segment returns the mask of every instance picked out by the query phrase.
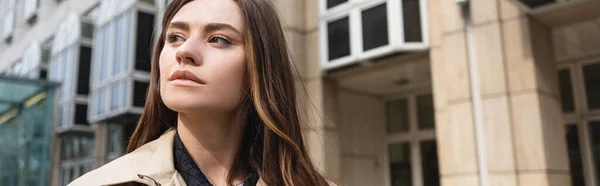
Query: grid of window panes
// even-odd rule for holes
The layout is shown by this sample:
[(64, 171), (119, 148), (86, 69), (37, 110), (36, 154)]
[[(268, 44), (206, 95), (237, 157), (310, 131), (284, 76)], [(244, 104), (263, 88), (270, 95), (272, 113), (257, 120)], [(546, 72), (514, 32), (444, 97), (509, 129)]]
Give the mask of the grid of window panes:
[[(571, 173), (571, 179), (572, 185), (584, 186), (589, 183), (594, 184), (592, 180), (600, 181), (600, 149), (600, 119), (600, 62), (589, 63), (570, 65), (566, 68), (562, 68), (558, 70), (558, 79), (562, 109), (565, 120), (567, 146)], [(589, 144), (588, 148), (582, 144)], [(590, 135), (580, 135), (586, 133)]]
[(62, 185), (65, 185), (71, 181), (93, 169), (93, 165), (94, 138), (91, 136), (85, 136), (76, 135), (72, 136), (62, 136), (61, 139), (62, 143), (61, 152), (61, 181)]
[(88, 83), (89, 79), (91, 47), (74, 44), (74, 45), (67, 47), (63, 50), (58, 52), (51, 57), (49, 72), (49, 79), (54, 81), (61, 82), (61, 86), (58, 92), (59, 101), (57, 103), (57, 125), (59, 128), (71, 126), (72, 124), (85, 125), (89, 124), (86, 117), (87, 113), (87, 102), (76, 102), (74, 98), (77, 96), (87, 96), (89, 89)]
[[(132, 107), (142, 107), (143, 105), (136, 104), (136, 100), (141, 95), (135, 94), (138, 83), (145, 83), (149, 80), (137, 79), (133, 77), (135, 73), (149, 74), (150, 68), (150, 54), (152, 42), (152, 32), (154, 28), (155, 15), (132, 7), (128, 10), (116, 16), (102, 25), (96, 25), (94, 43), (95, 50), (93, 56), (93, 77), (91, 83), (92, 90), (90, 98), (91, 105), (89, 114), (91, 118), (100, 119), (123, 112)], [(140, 98), (145, 99), (145, 94), (146, 88)]]
[[(420, 182), (425, 186), (440, 186), (436, 141), (434, 136), (426, 136), (421, 133), (427, 131), (432, 133), (435, 126), (434, 111), (432, 96), (431, 94), (424, 94), (422, 95), (411, 96), (387, 101), (386, 106), (386, 119), (388, 136), (396, 136), (394, 135), (407, 136), (402, 138), (408, 141), (388, 141), (388, 146), (389, 174), (390, 180), (388, 180), (391, 186), (412, 186), (418, 184), (413, 178), (414, 170), (421, 170), (421, 174)], [(410, 158), (415, 154), (421, 155), (417, 158)], [(420, 151), (415, 153), (410, 153), (413, 151)], [(414, 161), (419, 158), (421, 161)], [(412, 137), (417, 139), (407, 139)]]
[[(348, 0), (321, 0), (325, 8), (322, 19), (322, 25), (325, 30), (321, 36), (325, 38), (324, 47), (325, 59), (329, 62), (337, 61), (346, 59), (347, 57), (356, 56), (360, 58), (370, 51), (389, 46), (400, 46), (411, 43), (418, 44), (423, 44), (424, 40), (423, 32), (421, 4), (421, 0), (387, 0), (365, 1), (358, 1), (348, 4)], [(352, 48), (360, 44), (361, 50), (355, 52)], [(352, 13), (358, 10), (359, 14)], [(359, 37), (352, 37), (353, 34)]]

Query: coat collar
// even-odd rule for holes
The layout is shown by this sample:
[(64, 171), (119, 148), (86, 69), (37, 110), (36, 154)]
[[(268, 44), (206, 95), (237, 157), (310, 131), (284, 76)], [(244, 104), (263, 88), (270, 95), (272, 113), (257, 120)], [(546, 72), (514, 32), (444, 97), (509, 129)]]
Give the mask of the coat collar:
[(173, 162), (173, 156), (172, 152), (174, 137), (176, 130), (173, 128), (167, 131), (157, 139), (146, 144), (131, 152), (105, 165), (82, 176), (69, 184), (70, 186), (89, 185), (118, 185), (122, 183), (134, 182), (143, 183), (147, 185), (186, 185), (181, 177), (175, 170)]

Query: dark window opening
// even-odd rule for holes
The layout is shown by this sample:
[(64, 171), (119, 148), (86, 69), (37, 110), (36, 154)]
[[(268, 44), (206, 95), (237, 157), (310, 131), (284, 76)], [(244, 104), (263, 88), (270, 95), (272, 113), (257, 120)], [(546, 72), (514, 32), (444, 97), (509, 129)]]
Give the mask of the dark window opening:
[(146, 99), (147, 91), (149, 84), (150, 83), (144, 82), (134, 81), (134, 92), (133, 105), (137, 107), (143, 107), (145, 103)]
[(404, 26), (404, 38), (405, 42), (422, 42), (422, 27), (421, 23), (420, 4), (420, 0), (402, 0), (402, 9)]
[(348, 1), (349, 0), (327, 0), (327, 7), (328, 9), (336, 6)]
[(562, 111), (565, 113), (569, 113), (575, 111), (573, 97), (573, 92), (570, 74), (570, 72), (567, 68), (563, 70), (558, 71), (558, 78), (560, 94), (561, 99)]
[(152, 41), (153, 41), (152, 33), (154, 29), (154, 22), (155, 17), (154, 15), (142, 12), (138, 12), (137, 15), (138, 16), (137, 21), (137, 30), (135, 64), (135, 69), (143, 71), (150, 72), (151, 60)]
[(566, 136), (568, 151), (569, 160), (571, 171), (571, 180), (573, 186), (581, 186), (585, 185), (583, 174), (583, 170), (581, 152), (578, 133), (576, 125), (568, 125), (566, 128)]
[(91, 58), (91, 47), (81, 46), (80, 49), (79, 64), (77, 84), (77, 94), (82, 95), (88, 95), (89, 93), (89, 85)]
[(388, 37), (388, 31), (387, 10), (386, 3), (382, 4), (374, 7), (363, 11), (362, 14), (363, 50), (364, 51), (387, 45), (389, 44)]
[(47, 74), (47, 70), (45, 69), (40, 69), (39, 74), (39, 78), (42, 79), (46, 80), (48, 79)]
[(327, 27), (328, 35), (328, 60), (332, 60), (340, 58), (346, 56), (350, 55), (350, 40), (349, 23), (349, 19), (350, 18), (346, 17), (341, 19), (328, 23)]
[(88, 106), (83, 104), (76, 104), (75, 117), (75, 122), (76, 124), (85, 125), (89, 125), (89, 123), (87, 120), (87, 112)]
[(585, 88), (587, 99), (588, 108), (591, 110), (598, 109), (600, 109), (600, 63), (596, 63), (598, 64), (593, 64), (584, 66), (583, 69)]

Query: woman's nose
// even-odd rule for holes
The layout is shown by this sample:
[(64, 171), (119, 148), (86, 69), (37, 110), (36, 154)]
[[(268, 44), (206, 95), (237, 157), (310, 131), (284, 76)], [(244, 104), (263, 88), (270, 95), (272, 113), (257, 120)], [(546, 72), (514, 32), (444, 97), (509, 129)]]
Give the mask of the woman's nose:
[(201, 63), (201, 54), (200, 56), (201, 48), (201, 44), (192, 40), (187, 40), (179, 47), (178, 48), (176, 52), (176, 61), (181, 64), (182, 63), (190, 63), (194, 65), (200, 65)]

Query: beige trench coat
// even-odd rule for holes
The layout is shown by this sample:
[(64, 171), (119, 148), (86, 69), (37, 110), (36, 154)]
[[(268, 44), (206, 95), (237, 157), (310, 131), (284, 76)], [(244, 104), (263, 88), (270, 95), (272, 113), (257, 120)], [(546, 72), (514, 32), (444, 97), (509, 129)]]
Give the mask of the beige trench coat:
[[(69, 186), (126, 185), (130, 185), (133, 183), (139, 183), (151, 186), (184, 186), (186, 185), (183, 179), (174, 167), (172, 151), (176, 130), (170, 129), (163, 134), (159, 138), (144, 145), (134, 151), (119, 158), (107, 164), (80, 177), (69, 184)], [(258, 186), (266, 186), (262, 180), (259, 180)]]

